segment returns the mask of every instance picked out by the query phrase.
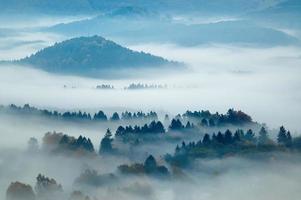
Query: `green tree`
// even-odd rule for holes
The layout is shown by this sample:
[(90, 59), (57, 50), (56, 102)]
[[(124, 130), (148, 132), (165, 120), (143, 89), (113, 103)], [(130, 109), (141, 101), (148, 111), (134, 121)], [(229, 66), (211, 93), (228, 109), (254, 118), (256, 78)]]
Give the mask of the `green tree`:
[(266, 131), (265, 127), (262, 127), (259, 132), (258, 141), (258, 145), (266, 145), (268, 143), (269, 139), (267, 129)]
[(111, 153), (113, 149), (112, 144), (113, 139), (110, 137), (112, 137), (112, 133), (111, 133), (110, 129), (107, 129), (106, 133), (102, 140), (101, 141), (99, 152), (100, 154), (103, 153)]
[(111, 118), (110, 117), (111, 121), (119, 121), (120, 119), (119, 115), (116, 111), (115, 114), (114, 112)]
[(249, 129), (245, 135), (245, 140), (249, 141), (247, 142), (255, 143), (256, 140), (254, 132), (253, 133), (252, 129)]
[(286, 128), (285, 130), (284, 126), (281, 126), (278, 133), (277, 140), (277, 141), (279, 145), (283, 145), (285, 146), (287, 142), (287, 137)]
[(155, 159), (151, 154), (145, 161), (144, 164), (144, 168), (147, 174), (148, 173), (152, 173), (156, 171), (157, 169), (157, 163)]

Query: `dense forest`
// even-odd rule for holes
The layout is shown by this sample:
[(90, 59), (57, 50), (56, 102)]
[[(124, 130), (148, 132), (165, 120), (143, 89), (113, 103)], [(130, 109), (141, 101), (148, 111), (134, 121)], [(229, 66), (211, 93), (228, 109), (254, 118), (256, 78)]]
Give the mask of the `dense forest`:
[[(98, 137), (98, 144), (93, 143), (89, 137), (82, 135), (75, 137), (59, 132), (47, 132), (43, 137), (41, 143), (34, 136), (28, 140), (27, 154), (32, 156), (53, 157), (65, 157), (92, 162), (97, 160), (116, 159), (123, 160), (117, 164), (110, 173), (101, 173), (93, 167), (86, 167), (81, 173), (74, 177), (73, 184), (75, 188), (101, 188), (115, 185), (131, 177), (147, 177), (157, 180), (171, 181), (181, 179), (185, 177), (183, 170), (193, 171), (196, 162), (200, 160), (219, 159), (234, 157), (263, 161), (276, 158), (280, 156), (297, 155), (301, 154), (301, 136), (294, 136), (282, 126), (278, 130), (276, 138), (270, 136), (270, 131), (265, 125), (261, 125), (253, 121), (251, 117), (243, 112), (231, 109), (225, 114), (213, 114), (208, 111), (188, 111), (171, 119), (165, 114), (164, 121), (160, 121), (158, 115), (152, 111), (146, 114), (142, 112), (125, 112), (120, 115), (115, 113), (109, 118), (101, 110), (92, 117), (89, 113), (75, 112), (60, 113), (56, 111), (41, 110), (27, 105), (20, 107), (12, 105), (7, 107), (1, 106), (1, 112), (11, 112), (16, 114), (44, 116), (65, 119), (74, 119), (108, 121), (112, 120), (118, 122), (125, 120), (148, 118), (152, 120), (142, 126), (136, 125), (121, 125), (114, 130), (108, 128), (102, 138)], [(59, 199), (88, 200), (95, 199), (78, 190), (68, 193), (64, 192), (63, 186), (53, 179), (40, 174), (36, 177), (36, 184), (33, 189), (30, 185), (17, 181), (10, 184), (6, 192), (7, 200), (19, 200), (23, 198), (27, 200), (49, 200), (54, 197)], [(228, 130), (226, 125), (231, 125)]]
[(75, 38), (61, 42), (49, 47), (45, 48), (30, 56), (13, 62), (16, 64), (29, 65), (49, 72), (63, 74), (76, 75), (94, 77), (104, 77), (110, 74), (115, 74), (123, 70), (135, 69), (156, 68), (168, 67), (172, 66), (179, 69), (183, 64), (173, 61), (169, 61), (161, 57), (152, 55), (148, 53), (134, 51), (117, 44), (112, 41), (103, 38), (99, 36), (95, 36), (91, 37), (83, 37)]
[(268, 158), (272, 155), (267, 153), (293, 152), (300, 153), (301, 151), (301, 137), (292, 137), (290, 131), (288, 131), (282, 126), (281, 126), (278, 133), (276, 141), (270, 138), (268, 132), (265, 127), (262, 127), (257, 135), (251, 128), (246, 132), (240, 129), (236, 130), (233, 134), (230, 130), (226, 130), (224, 133), (220, 132), (211, 134), (205, 134), (202, 139), (195, 142), (186, 143), (183, 141), (181, 145), (177, 145), (174, 153), (172, 157), (170, 154), (166, 155), (166, 160), (174, 165), (181, 166), (188, 166), (189, 161), (193, 160), (197, 158), (219, 158), (227, 156), (252, 156), (260, 154)]
[[(179, 176), (179, 170), (187, 168), (188, 166), (192, 167), (195, 160), (200, 159), (210, 159), (228, 157), (242, 157), (260, 160), (267, 160), (282, 154), (301, 154), (301, 137), (292, 137), (291, 133), (282, 126), (279, 129), (276, 140), (271, 138), (266, 127), (262, 127), (257, 134), (251, 129), (245, 131), (239, 128), (234, 132), (227, 130), (225, 132), (211, 133), (205, 133), (201, 139), (195, 142), (183, 141), (181, 145), (177, 145), (173, 154), (162, 152), (161, 153), (166, 164), (162, 164), (162, 160), (158, 161), (153, 155), (149, 154), (145, 159), (143, 163), (139, 162), (118, 165), (114, 172), (107, 174), (101, 174), (93, 169), (86, 169), (74, 179), (74, 185), (78, 187), (98, 188), (104, 186), (117, 184), (121, 180), (129, 176), (146, 176), (161, 180), (173, 180), (176, 178), (182, 178), (183, 174)], [(82, 157), (92, 159), (99, 157), (131, 156), (119, 153), (118, 144), (113, 141), (122, 138), (123, 142), (128, 143), (125, 139), (130, 137), (130, 135), (136, 135), (136, 139), (139, 140), (148, 134), (153, 135), (173, 134), (173, 130), (184, 131), (189, 128), (193, 128), (193, 125), (179, 126), (175, 126), (176, 120), (174, 120), (166, 131), (160, 121), (154, 121), (150, 124), (142, 127), (120, 127), (116, 130), (114, 140), (113, 135), (109, 129), (101, 140), (98, 153), (90, 139), (83, 136), (76, 138), (62, 133), (50, 132), (46, 133), (43, 138), (41, 147), (39, 147), (38, 142), (34, 137), (30, 139), (28, 145), (28, 153), (33, 155), (43, 153), (50, 154), (56, 156), (70, 156), (80, 158)], [(7, 190), (7, 200), (18, 200), (24, 198), (27, 200), (61, 198), (64, 196), (62, 185), (55, 180), (39, 174), (36, 179), (36, 184), (34, 189), (29, 185), (17, 181), (10, 184)], [(92, 198), (79, 191), (75, 190), (69, 195), (69, 199), (88, 200)], [(156, 140), (163, 140), (159, 137), (151, 141), (155, 145)], [(135, 147), (137, 144), (131, 142), (131, 146)]]
[[(292, 137), (290, 131), (288, 131), (282, 126), (281, 126), (278, 133), (276, 141), (270, 138), (267, 130), (264, 126), (256, 134), (251, 128), (246, 131), (239, 129), (232, 133), (232, 131), (228, 129), (223, 133), (221, 131), (210, 133), (203, 134), (203, 137), (199, 140), (195, 142), (188, 142), (183, 141), (181, 145), (177, 145), (173, 156), (169, 155), (165, 157), (171, 161), (186, 158), (203, 158), (218, 157), (240, 155), (247, 155), (260, 152), (287, 151), (301, 151), (301, 137)], [(131, 145), (132, 149), (136, 146), (148, 144), (150, 143), (155, 145), (157, 141), (172, 142), (181, 140), (181, 136), (175, 140), (168, 140), (175, 133), (171, 123), (167, 132), (160, 121), (156, 122), (154, 121), (148, 125), (146, 124), (142, 127), (135, 126), (133, 129), (131, 126), (124, 127), (120, 126), (116, 131), (114, 137), (110, 129), (108, 129), (105, 135), (100, 141), (99, 152), (97, 153), (90, 139), (83, 136), (77, 138), (61, 133), (53, 132), (49, 132), (44, 135), (43, 140), (42, 149), (54, 154), (61, 153), (67, 154), (74, 153), (78, 154), (89, 153), (104, 155), (117, 155), (118, 149), (119, 142)], [(28, 149), (36, 149), (37, 141), (34, 141), (31, 137), (30, 148)], [(185, 126), (183, 134), (190, 134), (189, 132), (185, 132), (185, 129), (191, 129), (186, 127)], [(202, 135), (199, 131), (198, 136)]]

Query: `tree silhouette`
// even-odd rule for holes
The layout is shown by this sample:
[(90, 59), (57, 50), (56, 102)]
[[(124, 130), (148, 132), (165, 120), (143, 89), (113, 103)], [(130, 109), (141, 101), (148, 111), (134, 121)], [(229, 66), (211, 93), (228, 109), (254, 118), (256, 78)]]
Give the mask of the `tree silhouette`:
[(203, 138), (202, 143), (204, 146), (209, 146), (211, 144), (210, 135), (209, 134), (205, 134)]
[(40, 174), (39, 174), (36, 179), (36, 183), (35, 188), (37, 195), (37, 197), (43, 199), (47, 200), (56, 199), (63, 191), (62, 186), (56, 182), (56, 180), (49, 178)]
[(224, 143), (227, 144), (232, 144), (233, 143), (233, 139), (232, 132), (228, 129), (227, 129), (224, 135), (225, 135), (224, 138)]
[(259, 132), (258, 141), (258, 145), (264, 145), (268, 144), (269, 140), (268, 134), (265, 128), (266, 127), (261, 127), (260, 131)]
[(287, 137), (285, 138), (287, 138), (286, 142), (286, 146), (288, 147), (292, 147), (293, 141), (289, 130), (287, 133)]
[(255, 143), (256, 140), (254, 132), (253, 133), (252, 129), (249, 129), (245, 135), (244, 139), (249, 142), (251, 143)]
[(155, 158), (151, 155), (145, 160), (144, 165), (144, 166), (146, 173), (151, 173), (155, 172), (157, 168), (157, 164)]
[(169, 127), (170, 130), (180, 130), (184, 128), (183, 124), (182, 123), (179, 119), (173, 119), (170, 126)]
[(277, 140), (277, 141), (279, 145), (283, 145), (285, 146), (287, 142), (287, 137), (286, 128), (285, 130), (284, 126), (281, 126), (278, 133)]
[(112, 121), (116, 121), (120, 120), (119, 114), (116, 112), (115, 111), (110, 119)]
[(111, 133), (110, 129), (107, 129), (106, 133), (103, 139), (101, 140), (99, 153), (101, 154), (102, 153), (111, 153), (113, 149), (112, 147), (112, 143), (113, 139), (110, 137), (112, 137), (112, 133)]

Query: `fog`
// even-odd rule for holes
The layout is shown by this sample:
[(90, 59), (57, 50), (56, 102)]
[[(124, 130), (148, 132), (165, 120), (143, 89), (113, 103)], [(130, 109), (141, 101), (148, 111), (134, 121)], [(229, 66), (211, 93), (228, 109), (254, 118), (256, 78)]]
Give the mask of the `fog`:
[[(253, 199), (255, 194), (257, 199), (263, 200), (268, 199), (283, 199), (288, 197), (293, 200), (299, 199), (300, 195), (299, 185), (301, 180), (300, 173), (300, 159), (293, 156), (287, 159), (279, 159), (261, 162), (253, 160), (247, 160), (239, 158), (227, 158), (220, 160), (203, 161), (199, 163), (200, 169), (183, 171), (181, 177), (175, 177), (170, 180), (165, 180), (155, 179), (143, 176), (126, 177), (122, 177), (112, 184), (100, 187), (81, 187), (81, 191), (86, 194), (94, 195), (101, 199), (114, 199), (118, 198), (135, 199), (145, 198), (146, 199), (199, 199), (218, 199), (222, 200), (231, 199)], [(85, 168), (93, 168), (102, 173), (115, 173), (117, 170), (111, 167), (127, 161), (115, 159), (111, 160), (102, 158), (92, 159), (77, 159), (62, 157), (55, 157), (51, 156), (46, 159), (41, 155), (29, 156), (25, 153), (13, 151), (13, 152), (3, 151), (0, 166), (1, 171), (0, 192), (2, 195), (11, 180), (18, 180), (34, 186), (37, 173), (43, 173), (54, 178), (63, 185), (64, 193), (70, 193), (78, 187), (72, 183)], [(60, 169), (57, 171), (57, 163), (60, 163)]]
[[(294, 136), (300, 136), (301, 102), (301, 46), (295, 45), (262, 47), (250, 44), (217, 44), (213, 43), (189, 47), (168, 43), (135, 43), (120, 39), (125, 46), (134, 50), (146, 52), (186, 64), (187, 69), (183, 71), (167, 70), (123, 70), (123, 77), (110, 77), (103, 79), (53, 74), (28, 66), (0, 63), (0, 105), (15, 104), (19, 106), (26, 104), (42, 109), (56, 110), (60, 112), (69, 111), (86, 111), (92, 115), (101, 109), (110, 117), (113, 112), (136, 111), (150, 112), (155, 110), (159, 115), (159, 120), (163, 121), (165, 114), (169, 114), (171, 118), (188, 110), (209, 110), (213, 113), (226, 113), (229, 108), (241, 110), (250, 115), (255, 122), (265, 123), (269, 129), (271, 138), (275, 140), (278, 129), (282, 124)], [(139, 153), (133, 155), (131, 149), (123, 154), (110, 156), (98, 154), (87, 156), (48, 152), (43, 147), (43, 138), (45, 133), (54, 131), (63, 133), (76, 138), (81, 135), (90, 138), (95, 148), (95, 153), (99, 151), (100, 142), (109, 127), (114, 135), (118, 125), (129, 125), (125, 122), (84, 123), (49, 120), (37, 117), (27, 117), (0, 113), (0, 200), (4, 200), (7, 188), (11, 182), (19, 181), (30, 185), (34, 188), (39, 173), (54, 179), (63, 186), (63, 199), (67, 200), (73, 191), (79, 190), (85, 194), (98, 199), (165, 199), (169, 200), (192, 199), (220, 200), (253, 199), (263, 200), (270, 199), (300, 199), (301, 167), (300, 152), (285, 151), (277, 153), (258, 155), (248, 157), (227, 155), (219, 158), (196, 159), (191, 166), (181, 169), (168, 164), (164, 157), (167, 153), (173, 154), (178, 141), (145, 144), (138, 149)], [(91, 18), (94, 16), (36, 17), (22, 19), (16, 16), (10, 24), (6, 18), (0, 16), (0, 60), (10, 60), (19, 59), (32, 54), (43, 48), (68, 38), (66, 35), (41, 31), (40, 28)], [(165, 179), (150, 176), (143, 174), (123, 175), (117, 167), (123, 164), (143, 163), (149, 154), (153, 154), (159, 164), (167, 167), (171, 176)], [(204, 24), (239, 20), (231, 16), (214, 16), (207, 19), (182, 16), (174, 17), (174, 20), (182, 23), (193, 24)], [(96, 170), (105, 184), (95, 185), (77, 184), (76, 180), (87, 169)], [(152, 85), (166, 85), (166, 88), (156, 89), (124, 89), (133, 83), (139, 83)], [(38, 140), (39, 149), (32, 153), (28, 148), (28, 141), (32, 136)], [(97, 89), (95, 86), (104, 84), (113, 85), (114, 89)], [(183, 138), (189, 142), (199, 138), (187, 136)], [(135, 122), (130, 125), (143, 125), (146, 121)], [(280, 29), (283, 33), (288, 30)], [(112, 177), (108, 176), (112, 172)]]
[[(174, 114), (182, 113), (188, 109), (195, 110), (208, 109), (213, 112), (217, 111), (224, 112), (229, 108), (240, 109), (250, 114), (257, 121), (267, 123), (271, 128), (275, 128), (283, 124), (293, 131), (300, 131), (299, 123), (301, 107), (299, 103), (301, 98), (300, 87), (300, 78), (301, 50), (297, 47), (286, 47), (262, 48), (235, 46), (224, 46), (216, 45), (193, 48), (186, 48), (169, 45), (151, 45), (131, 46), (131, 48), (144, 51), (163, 56), (169, 59), (183, 61), (191, 68), (183, 74), (158, 74), (135, 78), (114, 80), (101, 80), (68, 76), (59, 76), (32, 69), (13, 66), (1, 66), (0, 71), (1, 83), (0, 88), (1, 104), (6, 105), (12, 103), (19, 105), (29, 103), (34, 106), (51, 108), (95, 110), (99, 108), (110, 108), (115, 107), (146, 111), (153, 110), (169, 112)], [(162, 90), (141, 90), (129, 91), (122, 89), (130, 83), (138, 83), (167, 84), (168, 89)], [(115, 86), (116, 90), (107, 91), (93, 89), (100, 84), (110, 84)], [(63, 88), (64, 84), (70, 88)]]

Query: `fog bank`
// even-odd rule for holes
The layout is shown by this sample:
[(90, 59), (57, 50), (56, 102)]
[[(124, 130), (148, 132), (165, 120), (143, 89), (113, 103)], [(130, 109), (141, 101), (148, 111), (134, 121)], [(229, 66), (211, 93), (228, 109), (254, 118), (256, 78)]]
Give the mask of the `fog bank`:
[[(101, 108), (124, 108), (147, 111), (152, 110), (163, 110), (174, 114), (182, 113), (188, 109), (193, 110), (208, 109), (212, 111), (224, 112), (229, 108), (240, 109), (252, 115), (255, 121), (264, 122), (273, 128), (283, 124), (293, 131), (300, 131), (298, 120), (301, 116), (301, 108), (300, 104), (301, 94), (300, 89), (301, 81), (299, 77), (301, 60), (301, 49), (294, 47), (260, 48), (212, 45), (195, 48), (185, 48), (169, 45), (142, 45), (130, 47), (137, 50), (143, 50), (172, 59), (183, 61), (189, 65), (190, 71), (180, 74), (151, 74), (147, 77), (116, 80), (102, 80), (65, 76), (60, 76), (26, 68), (11, 66), (1, 66), (0, 71), (0, 103), (6, 105), (12, 103), (20, 105), (27, 103), (40, 107), (71, 109), (82, 109), (93, 110)], [(150, 84), (166, 84), (169, 89), (161, 90), (137, 90), (129, 91), (122, 89), (130, 84), (139, 82)], [(95, 86), (100, 84), (110, 84), (115, 86), (116, 90), (96, 90)], [(69, 86), (64, 89), (64, 85)]]

